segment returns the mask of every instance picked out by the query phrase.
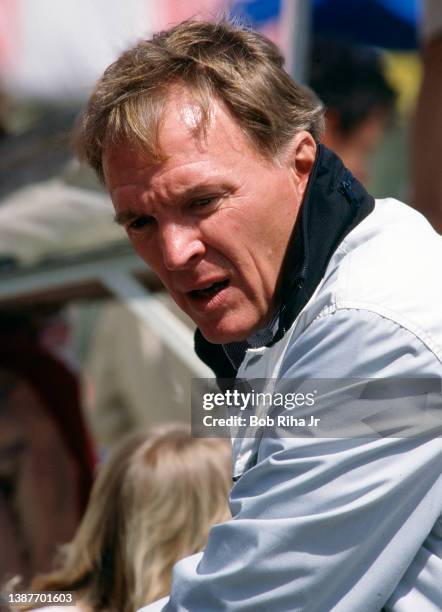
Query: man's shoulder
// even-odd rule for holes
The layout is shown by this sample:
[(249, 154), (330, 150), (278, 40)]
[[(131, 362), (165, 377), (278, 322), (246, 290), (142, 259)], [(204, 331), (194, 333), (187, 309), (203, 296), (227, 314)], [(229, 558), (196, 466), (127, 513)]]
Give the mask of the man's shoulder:
[(316, 318), (340, 309), (363, 309), (381, 313), (393, 317), (395, 313), (400, 318), (411, 311), (417, 314), (423, 311), (436, 314), (442, 300), (442, 281), (439, 270), (442, 259), (442, 239), (422, 215), (410, 207), (394, 199), (376, 200), (375, 209), (346, 236), (335, 251), (315, 292), (303, 311), (304, 325), (308, 325)]
[(433, 335), (438, 337), (437, 343), (442, 346), (442, 322), (439, 314), (442, 301), (442, 279), (440, 273), (440, 264), (442, 260), (442, 237), (437, 234), (422, 215), (408, 206), (392, 199), (377, 201), (373, 212), (352, 232), (345, 238), (338, 249), (335, 262), (330, 262), (329, 278), (331, 301), (337, 310), (352, 309), (371, 311), (391, 320), (417, 335)]
[(441, 245), (442, 241), (441, 236), (437, 234), (425, 217), (419, 212), (408, 205), (393, 198), (375, 199), (375, 205), (373, 211), (362, 220), (348, 235), (343, 241), (338, 249), (346, 251), (354, 249), (362, 244), (386, 241), (391, 249), (394, 245), (401, 250), (409, 247), (409, 241), (413, 236), (413, 251), (417, 245), (422, 249), (423, 253), (433, 245)]
[[(376, 200), (375, 209), (343, 240), (331, 262), (332, 269), (334, 258), (337, 264), (344, 263), (343, 267), (351, 275), (347, 280), (351, 281), (350, 289), (356, 281), (355, 287), (359, 288), (359, 285), (380, 285), (385, 282), (397, 286), (404, 282), (409, 293), (414, 290), (411, 281), (424, 285), (427, 283), (438, 288), (442, 285), (439, 281), (437, 272), (442, 254), (442, 237), (438, 235), (422, 215), (410, 207), (394, 199)], [(363, 283), (356, 282), (362, 273), (364, 274)]]
[(321, 283), (293, 326), (290, 339), (286, 347), (283, 371), (292, 363), (297, 354), (303, 362), (314, 354), (316, 365), (321, 356), (314, 351), (314, 346), (322, 346), (321, 354), (330, 353), (330, 360), (326, 361), (322, 371), (336, 371), (333, 360), (339, 352), (339, 361), (347, 363), (351, 371), (352, 360), (368, 361), (368, 354), (408, 352), (421, 356), (413, 361), (442, 363), (442, 318), (439, 313), (442, 300), (442, 281), (439, 270), (442, 259), (442, 240), (421, 214), (394, 199), (377, 201), (374, 211), (344, 239), (331, 259)]

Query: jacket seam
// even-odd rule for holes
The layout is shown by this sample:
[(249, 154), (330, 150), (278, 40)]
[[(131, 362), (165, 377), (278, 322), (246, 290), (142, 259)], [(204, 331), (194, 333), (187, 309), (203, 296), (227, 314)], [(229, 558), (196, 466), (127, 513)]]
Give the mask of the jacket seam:
[(324, 307), (321, 311), (310, 323), (310, 325), (315, 321), (326, 317), (338, 311), (345, 310), (364, 311), (373, 313), (387, 320), (411, 334), (425, 346), (435, 357), (442, 365), (442, 350), (438, 343), (434, 341), (432, 337), (427, 332), (404, 317), (390, 310), (368, 302), (349, 300), (338, 300)]

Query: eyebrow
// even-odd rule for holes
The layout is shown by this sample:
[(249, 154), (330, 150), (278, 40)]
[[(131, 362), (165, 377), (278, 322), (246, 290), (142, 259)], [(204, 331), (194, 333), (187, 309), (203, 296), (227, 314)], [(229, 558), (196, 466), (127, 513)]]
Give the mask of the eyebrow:
[[(225, 185), (216, 185), (209, 182), (204, 182), (184, 190), (180, 193), (177, 193), (176, 198), (179, 200), (188, 200), (202, 195), (211, 190), (218, 190), (221, 188), (222, 192), (226, 189)], [(144, 213), (138, 213), (130, 209), (128, 209), (115, 214), (114, 218), (114, 222), (119, 225), (124, 225), (126, 222), (131, 221), (143, 214)], [(143, 216), (149, 216), (147, 213)]]
[(139, 216), (138, 214), (131, 210), (126, 210), (121, 212), (114, 215), (114, 222), (119, 225), (123, 225), (127, 222), (133, 220)]

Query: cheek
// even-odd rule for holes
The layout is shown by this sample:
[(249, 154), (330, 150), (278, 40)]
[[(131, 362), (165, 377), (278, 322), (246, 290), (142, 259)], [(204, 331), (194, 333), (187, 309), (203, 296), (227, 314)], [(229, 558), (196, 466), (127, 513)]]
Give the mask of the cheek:
[(130, 241), (134, 250), (140, 258), (151, 266), (152, 254), (152, 250), (147, 247), (146, 243), (139, 238), (133, 239), (129, 238)]
[(164, 272), (164, 265), (163, 267), (160, 251), (152, 242), (152, 240), (144, 239), (141, 237), (130, 240), (134, 250), (141, 259), (163, 280)]
[(235, 262), (246, 240), (245, 235), (247, 232), (247, 221), (237, 214), (234, 214), (232, 210), (224, 210), (202, 221), (199, 226), (201, 232), (200, 237), (206, 248), (206, 258), (213, 259), (216, 252), (216, 259), (222, 258), (231, 262)]

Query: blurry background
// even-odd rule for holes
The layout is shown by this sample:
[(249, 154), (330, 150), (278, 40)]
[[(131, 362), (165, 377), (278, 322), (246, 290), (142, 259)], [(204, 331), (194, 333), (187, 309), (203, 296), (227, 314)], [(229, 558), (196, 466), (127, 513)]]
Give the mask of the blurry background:
[[(62, 0), (0, 0), (0, 540), (0, 582), (16, 573), (28, 577), (48, 567), (57, 544), (70, 538), (84, 508), (96, 463), (124, 432), (163, 420), (189, 420), (190, 376), (208, 373), (192, 354), (192, 323), (175, 309), (147, 269), (132, 255), (122, 231), (112, 223), (112, 204), (89, 170), (73, 159), (70, 147), (70, 130), (97, 77), (122, 51), (141, 38), (189, 17), (214, 19), (227, 12), (269, 36), (283, 51), (288, 69), (298, 80), (315, 86), (328, 106), (329, 144), (355, 163), (354, 169), (376, 197), (393, 196), (408, 202), (412, 196), (408, 161), (410, 124), (420, 84), (419, 26), (423, 9), (419, 0), (245, 0)], [(372, 101), (356, 97), (370, 79), (377, 93)], [(362, 67), (350, 68), (353, 58), (369, 72), (357, 83)], [(341, 125), (339, 105), (346, 103), (346, 123)], [(366, 103), (374, 112), (360, 113)], [(350, 93), (353, 78), (356, 94)]]

